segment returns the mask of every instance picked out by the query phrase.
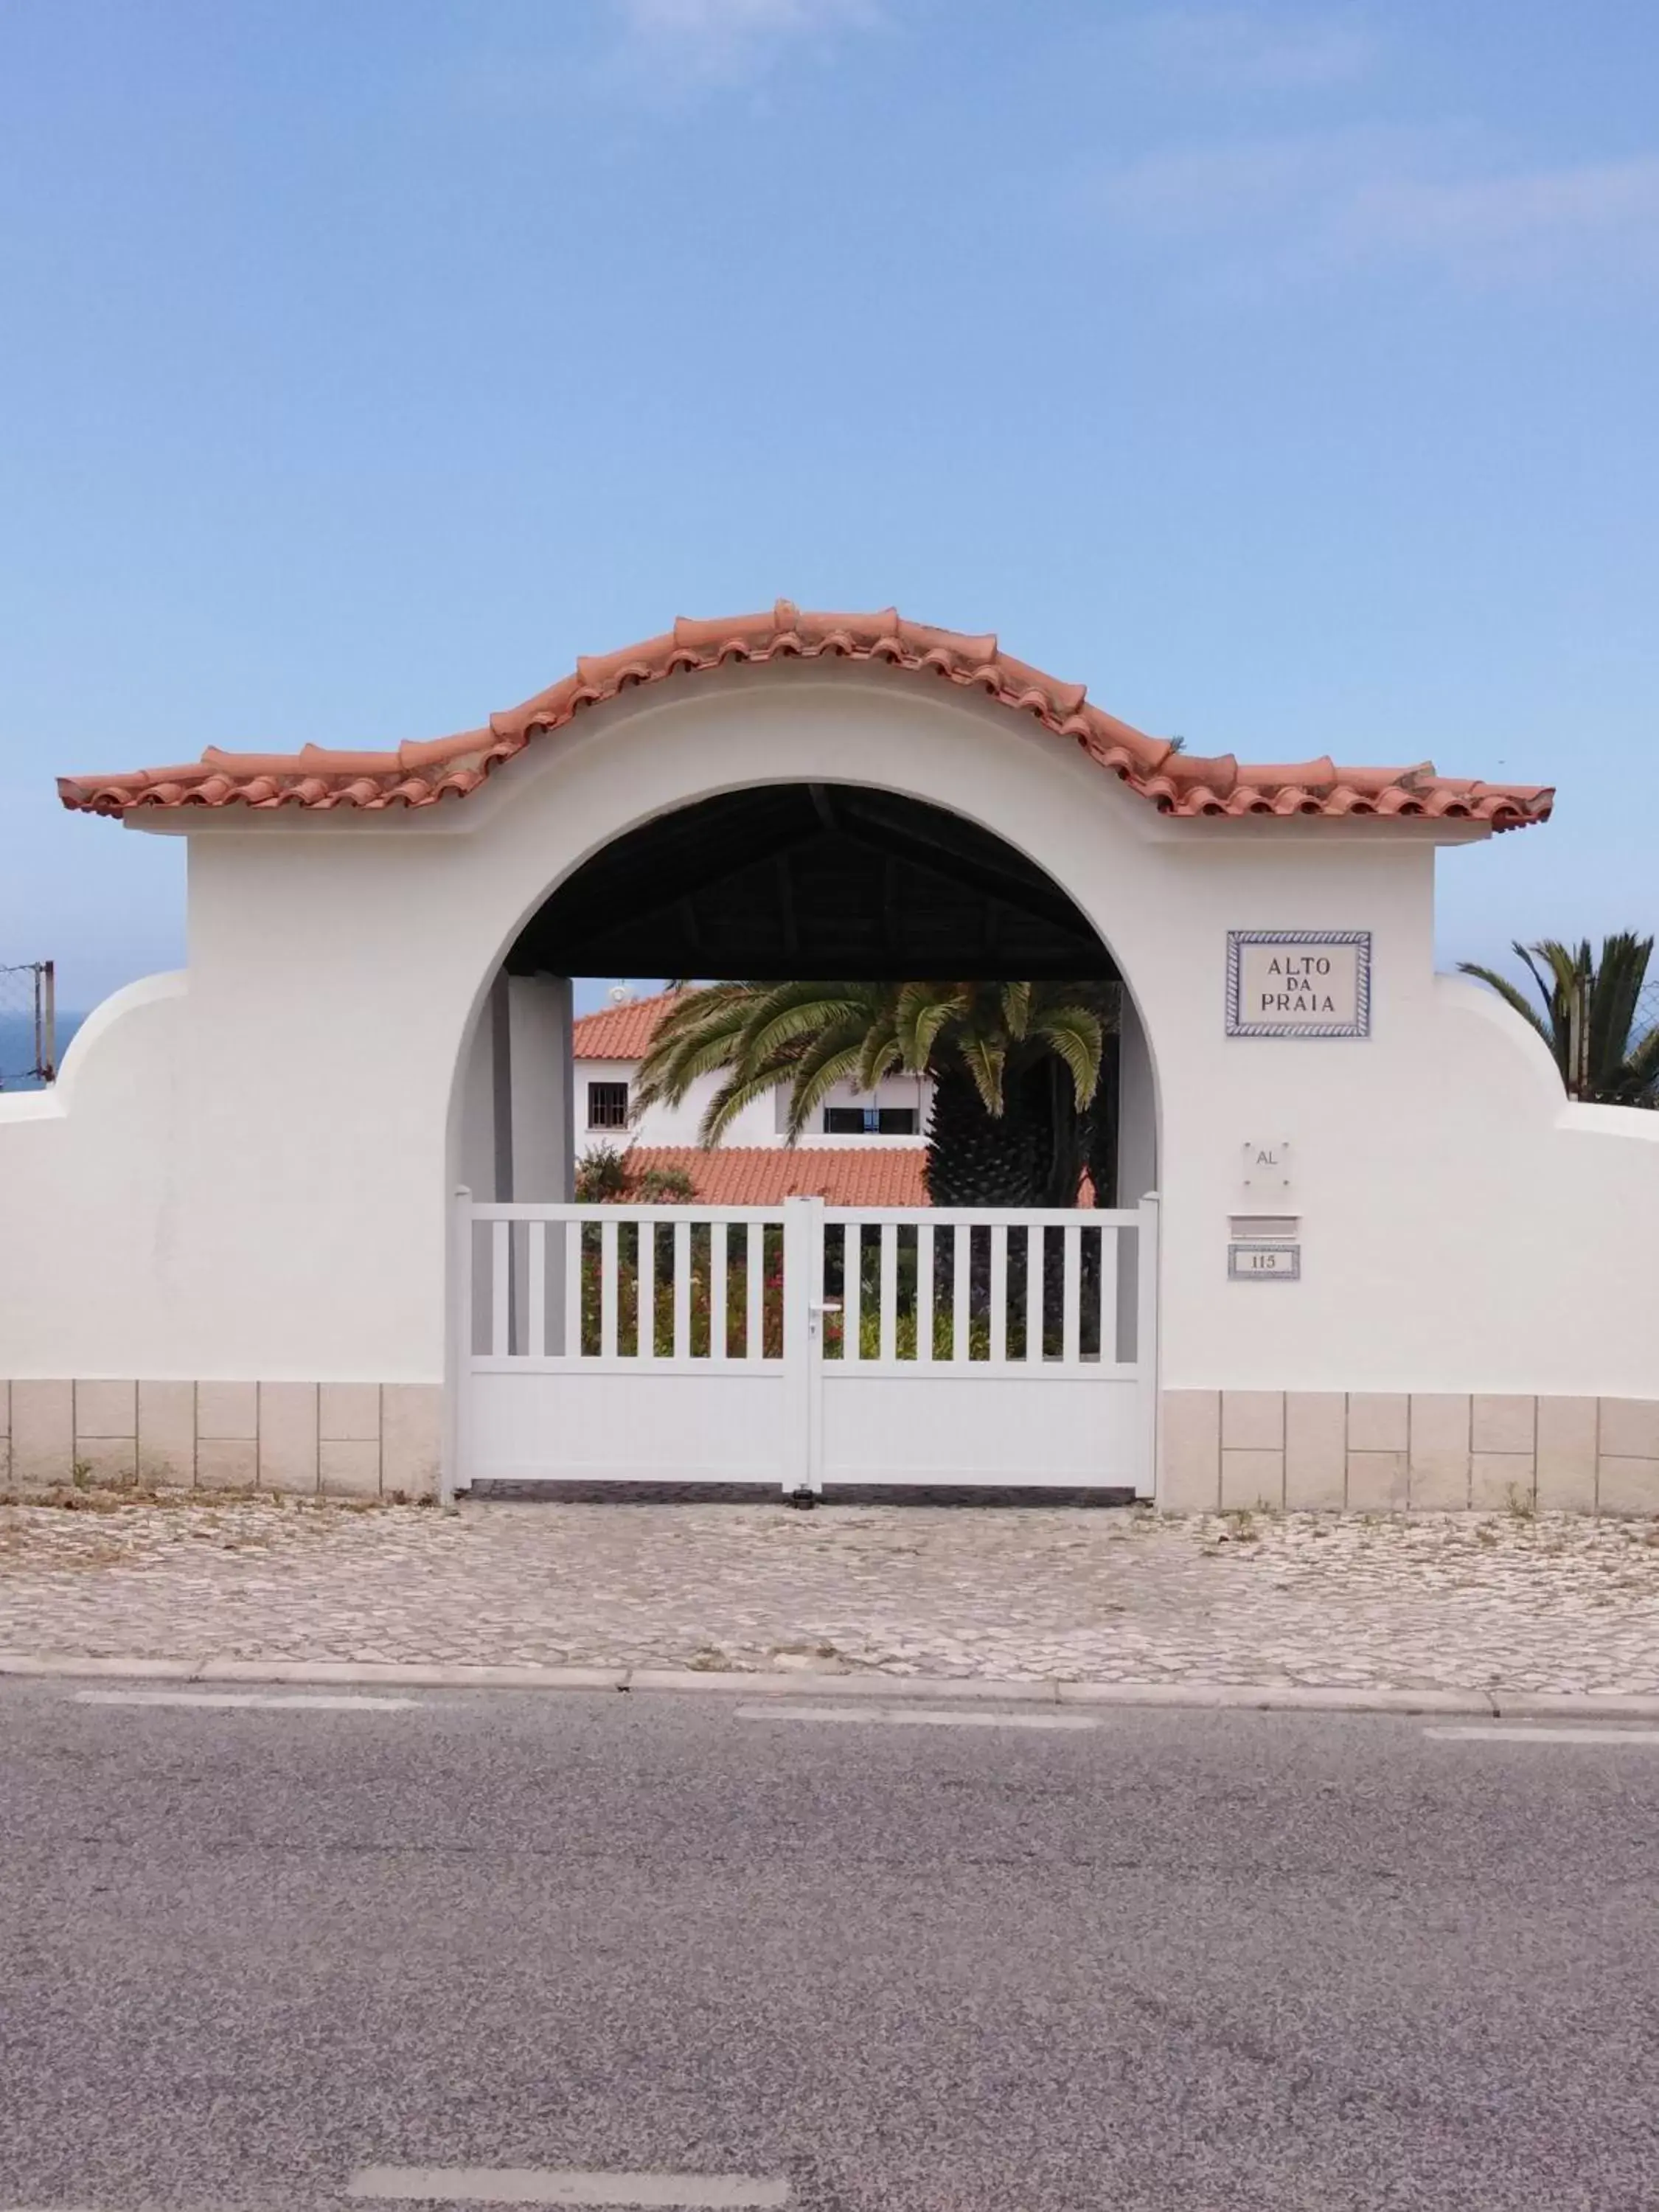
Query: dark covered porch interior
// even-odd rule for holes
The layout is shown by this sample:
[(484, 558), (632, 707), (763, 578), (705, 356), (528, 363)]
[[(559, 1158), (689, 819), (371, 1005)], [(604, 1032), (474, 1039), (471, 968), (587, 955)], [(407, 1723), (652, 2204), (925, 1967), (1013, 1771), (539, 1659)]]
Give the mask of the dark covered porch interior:
[(988, 830), (930, 804), (870, 787), (817, 783), (763, 786), (724, 793), (648, 821), (606, 846), (554, 891), (522, 931), (506, 962), (514, 975), (724, 976), (893, 981), (949, 975), (991, 981), (1117, 981), (1118, 970), (1091, 926), (1043, 870)]

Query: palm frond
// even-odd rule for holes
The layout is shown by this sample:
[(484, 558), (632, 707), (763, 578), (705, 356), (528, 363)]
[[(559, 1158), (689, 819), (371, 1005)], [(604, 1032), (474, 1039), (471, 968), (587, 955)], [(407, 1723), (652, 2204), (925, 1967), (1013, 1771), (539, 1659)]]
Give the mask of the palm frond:
[[(785, 1087), (789, 1093), (785, 1124), (790, 1141), (799, 1139), (832, 1089), (844, 1083), (867, 1095), (899, 1068), (956, 1085), (952, 1142), (968, 1147), (963, 1158), (1001, 1162), (994, 1173), (964, 1170), (951, 1186), (990, 1192), (1034, 1176), (1033, 1190), (1056, 1181), (1056, 1144), (1066, 1117), (1089, 1115), (1098, 1090), (1107, 1036), (1118, 1028), (1118, 987), (1094, 982), (995, 982), (933, 980), (885, 983), (730, 979), (681, 990), (665, 1010), (635, 1078), (635, 1109), (679, 1102), (713, 1075), (722, 1078), (702, 1119), (698, 1139), (706, 1146), (718, 1144), (745, 1109)], [(940, 1165), (930, 1123), (930, 1174)]]
[(873, 1092), (885, 1074), (902, 1066), (902, 1057), (892, 1015), (890, 1011), (878, 1017), (866, 1035), (854, 1079), (856, 1088), (864, 1093)]
[(1654, 948), (1654, 938), (1626, 931), (1604, 936), (1597, 956), (1587, 938), (1574, 943), (1547, 939), (1512, 947), (1536, 989), (1541, 1012), (1506, 978), (1474, 963), (1460, 963), (1461, 969), (1490, 985), (1546, 1039), (1571, 1097), (1624, 1103), (1651, 1103), (1659, 1077), (1650, 1073), (1650, 1034), (1638, 1037), (1633, 1030)]
[(1078, 1109), (1082, 1112), (1092, 1103), (1099, 1081), (1104, 1042), (1099, 1018), (1091, 1010), (1079, 1006), (1055, 1009), (1042, 1015), (1038, 1032), (1072, 1076)]
[(977, 1090), (987, 1113), (994, 1118), (1000, 1118), (1005, 1109), (1004, 1079), (1006, 1054), (1000, 1042), (981, 1034), (969, 1032), (958, 1041), (957, 1048)]
[(653, 1043), (670, 1040), (702, 1026), (728, 1005), (750, 1003), (760, 987), (744, 981), (723, 981), (675, 993), (673, 1002), (659, 1018), (653, 1034)]
[(1472, 962), (1460, 962), (1459, 970), (1486, 983), (1548, 1043), (1552, 1042), (1550, 1028), (1516, 984), (1497, 971)]
[(796, 1069), (786, 1126), (789, 1142), (793, 1145), (804, 1133), (815, 1110), (836, 1084), (854, 1077), (861, 1050), (860, 1039), (845, 1031), (831, 1032), (808, 1050)]
[(788, 1069), (763, 1063), (748, 1071), (735, 1071), (712, 1099), (702, 1117), (698, 1132), (698, 1144), (704, 1149), (714, 1149), (736, 1117), (750, 1104), (771, 1095), (788, 1073)]
[(844, 982), (785, 984), (776, 987), (755, 1009), (744, 1032), (741, 1049), (744, 1059), (769, 1054), (782, 1043), (814, 1034), (831, 1024), (862, 1018), (866, 1023), (872, 1010), (869, 987)]
[(944, 1032), (951, 1024), (963, 1020), (970, 1012), (970, 1000), (958, 985), (911, 981), (899, 986), (893, 1018), (904, 1067), (915, 1074), (925, 1071)]
[(746, 981), (721, 981), (681, 994), (659, 1021), (641, 1063), (634, 1091), (638, 1107), (660, 1103), (678, 1103), (698, 1077), (736, 1060), (739, 1038), (751, 1012), (759, 986)]
[(1587, 1018), (1589, 1073), (1592, 1087), (1601, 1090), (1614, 1080), (1627, 1059), (1633, 1026), (1654, 942), (1627, 932), (1604, 938), (1589, 990)]
[(655, 1049), (641, 1062), (635, 1086), (635, 1105), (641, 1109), (661, 1102), (677, 1105), (702, 1076), (734, 1064), (740, 1057), (738, 1048), (742, 1026), (720, 1025), (700, 1035), (693, 1033), (678, 1041), (659, 1056)]

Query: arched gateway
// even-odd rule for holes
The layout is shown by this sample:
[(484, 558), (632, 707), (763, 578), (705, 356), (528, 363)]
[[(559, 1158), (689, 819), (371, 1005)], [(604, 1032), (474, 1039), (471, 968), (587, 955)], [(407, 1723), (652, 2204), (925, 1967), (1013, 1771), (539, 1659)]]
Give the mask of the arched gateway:
[[(1659, 1356), (1646, 1275), (1659, 1224), (1659, 1115), (1570, 1103), (1540, 1042), (1491, 994), (1432, 972), (1434, 850), (1546, 818), (1550, 793), (1438, 778), (1431, 769), (1193, 759), (978, 639), (878, 616), (811, 616), (783, 604), (764, 615), (693, 623), (595, 662), (484, 728), (387, 752), (210, 753), (191, 766), (64, 780), (65, 804), (191, 841), (188, 971), (122, 991), (85, 1024), (53, 1091), (0, 1101), (0, 1314), (14, 1480), (138, 1466), (203, 1480), (415, 1491), (436, 1480), (449, 1405), (449, 1476), (465, 1486), (487, 1458), (552, 1474), (598, 1466), (648, 1382), (659, 1438), (710, 1473), (767, 1473), (672, 1385), (773, 1393), (747, 1428), (806, 1436), (820, 1470), (874, 1478), (885, 1455), (934, 1480), (1054, 1473), (1127, 1483), (1167, 1504), (1440, 1504), (1501, 1500), (1659, 1504)], [(629, 972), (1088, 974), (1125, 987), (1120, 1209), (1044, 1221), (828, 1220), (803, 1203), (788, 1224), (677, 1212), (642, 1242), (618, 1212), (590, 1225), (568, 1207), (568, 975)], [(664, 1340), (625, 1313), (655, 1267)], [(609, 1402), (572, 1394), (636, 1362)]]

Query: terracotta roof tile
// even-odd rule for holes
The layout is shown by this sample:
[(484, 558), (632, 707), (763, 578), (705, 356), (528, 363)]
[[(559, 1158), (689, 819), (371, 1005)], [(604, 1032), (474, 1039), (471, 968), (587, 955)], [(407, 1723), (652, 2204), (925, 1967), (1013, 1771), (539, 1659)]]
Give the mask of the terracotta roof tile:
[(636, 1060), (645, 1054), (657, 1026), (676, 994), (672, 992), (662, 992), (641, 999), (606, 1007), (577, 1018), (573, 1024), (574, 1057), (578, 1060)]
[(695, 1146), (633, 1146), (625, 1156), (630, 1176), (654, 1168), (680, 1170), (690, 1177), (698, 1201), (717, 1205), (772, 1205), (793, 1195), (817, 1195), (831, 1205), (919, 1206), (929, 1204), (924, 1179), (925, 1146), (854, 1143), (836, 1146), (732, 1147), (705, 1151)]
[(1241, 764), (1231, 756), (1197, 758), (1116, 720), (1087, 701), (1084, 686), (1063, 683), (1001, 652), (994, 635), (973, 636), (912, 623), (890, 610), (872, 613), (809, 613), (781, 600), (769, 611), (710, 621), (679, 619), (672, 630), (615, 653), (580, 659), (575, 672), (481, 728), (387, 751), (332, 751), (308, 744), (295, 754), (228, 752), (210, 747), (198, 763), (58, 780), (62, 801), (70, 809), (117, 816), (138, 808), (240, 805), (258, 809), (419, 807), (467, 794), (496, 766), (590, 708), (630, 688), (734, 665), (823, 659), (872, 662), (978, 691), (1076, 744), (1163, 811), (1179, 816), (1310, 815), (1473, 819), (1504, 830), (1548, 818), (1553, 790), (1439, 777), (1430, 764), (1339, 768), (1328, 757), (1297, 763)]

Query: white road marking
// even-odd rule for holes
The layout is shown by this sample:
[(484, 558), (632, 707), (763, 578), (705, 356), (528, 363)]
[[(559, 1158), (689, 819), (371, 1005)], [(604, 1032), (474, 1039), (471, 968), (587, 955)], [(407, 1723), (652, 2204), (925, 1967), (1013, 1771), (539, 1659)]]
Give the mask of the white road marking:
[(75, 1692), (75, 1701), (100, 1705), (254, 1709), (295, 1711), (343, 1711), (410, 1709), (431, 1702), (424, 1699), (355, 1694), (267, 1693), (145, 1690), (100, 1691)]
[(734, 1709), (737, 1717), (781, 1722), (848, 1723), (903, 1726), (918, 1725), (1056, 1729), (1093, 1729), (1102, 1725), (1097, 1717), (1084, 1714), (968, 1711), (902, 1706), (787, 1706), (769, 1703), (738, 1705)]
[(1659, 1746), (1659, 1729), (1570, 1725), (1557, 1727), (1519, 1724), (1433, 1727), (1424, 1729), (1425, 1736), (1450, 1741), (1567, 1744), (1632, 1744), (1648, 1747)]
[(744, 2209), (787, 2207), (791, 2194), (787, 2180), (740, 2175), (475, 2167), (435, 2168), (374, 2166), (352, 2173), (346, 2193), (353, 2197), (579, 2207), (651, 2208), (651, 2212), (744, 2212)]

